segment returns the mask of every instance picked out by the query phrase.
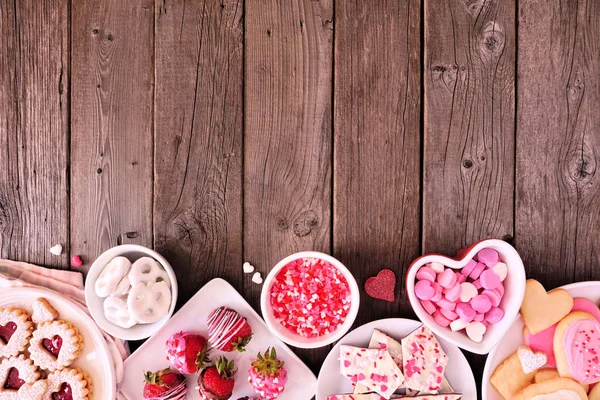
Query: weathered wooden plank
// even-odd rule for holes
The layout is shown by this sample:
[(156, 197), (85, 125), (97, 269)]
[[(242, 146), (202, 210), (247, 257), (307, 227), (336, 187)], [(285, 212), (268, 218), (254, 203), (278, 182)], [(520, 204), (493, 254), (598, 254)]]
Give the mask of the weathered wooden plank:
[(201, 2), (159, 1), (156, 6), (155, 175), (154, 227), (156, 249), (168, 259), (175, 268), (179, 279), (180, 303), (187, 301), (201, 286), (214, 277), (223, 277), (242, 290), (242, 214), (243, 76), (243, 4), (242, 0), (206, 0)]
[(71, 249), (73, 254), (82, 254), (87, 267), (99, 253), (112, 246), (123, 243), (136, 243), (152, 247), (152, 190), (153, 174), (152, 119), (153, 97), (154, 2), (150, 0), (127, 2), (116, 0), (103, 1), (81, 0), (72, 3), (72, 109), (71, 142)]
[[(382, 318), (412, 315), (406, 296), (403, 278), (410, 263), (419, 254), (420, 176), (420, 68), (420, 0), (380, 1), (375, 7), (369, 2), (336, 2), (334, 96), (334, 254), (351, 269), (361, 288), (362, 299), (357, 324)], [(398, 280), (394, 304), (369, 298), (362, 289), (366, 279), (383, 268), (395, 270)]]
[[(281, 259), (287, 255), (302, 250), (330, 251), (331, 158), (332, 22), (333, 5), (331, 0), (246, 1), (245, 32), (245, 105), (244, 258), (254, 264), (264, 275)], [(300, 352), (303, 359), (317, 371), (327, 350)], [(245, 296), (255, 308), (259, 305), (260, 287), (247, 279)]]
[(42, 2), (34, 0), (4, 1), (0, 2), (0, 257), (32, 262), (38, 264), (57, 267), (66, 265), (68, 255), (54, 256), (47, 250), (56, 243), (68, 244), (68, 216), (67, 163), (68, 120), (69, 61), (68, 0), (50, 0)]
[(517, 138), (516, 245), (527, 266), (528, 275), (540, 280), (549, 288), (576, 281), (600, 279), (600, 237), (597, 230), (600, 225), (600, 176), (597, 169), (600, 157), (600, 114), (597, 109), (600, 102), (600, 33), (598, 29), (599, 3), (593, 1), (571, 2), (533, 0), (519, 3), (519, 28)]
[(514, 189), (515, 57), (516, 42), (515, 33), (515, 1), (501, 1), (425, 0), (424, 104), (423, 251), (453, 255), (457, 249), (479, 240), (492, 237), (510, 240), (513, 236), (514, 207), (513, 194)]

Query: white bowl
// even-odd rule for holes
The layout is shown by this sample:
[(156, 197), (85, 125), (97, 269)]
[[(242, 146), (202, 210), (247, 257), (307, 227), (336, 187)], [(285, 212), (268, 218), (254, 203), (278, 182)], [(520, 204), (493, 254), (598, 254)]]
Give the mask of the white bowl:
[[(458, 253), (456, 259), (440, 255), (425, 255), (413, 261), (407, 274), (407, 291), (411, 305), (420, 320), (437, 335), (463, 349), (478, 354), (487, 354), (498, 344), (511, 326), (518, 315), (525, 292), (525, 272), (522, 260), (516, 250), (509, 244), (503, 241), (494, 239), (488, 239), (474, 244)], [(499, 307), (505, 312), (503, 320), (496, 324), (490, 324), (480, 343), (472, 341), (464, 331), (453, 332), (450, 328), (438, 325), (430, 314), (425, 311), (415, 294), (414, 289), (417, 271), (424, 265), (433, 262), (441, 262), (444, 266), (459, 270), (466, 265), (478, 252), (485, 248), (490, 248), (498, 251), (500, 260), (508, 265), (508, 274), (504, 282), (505, 292)]]
[[(261, 297), (261, 311), (264, 319), (269, 329), (280, 339), (286, 343), (299, 348), (316, 348), (328, 345), (339, 339), (349, 330), (353, 323), (358, 312), (360, 300), (360, 295), (357, 283), (350, 271), (338, 260), (326, 254), (313, 251), (305, 251), (290, 255), (279, 262), (270, 272), (264, 281)], [(292, 332), (275, 320), (270, 300), (270, 291), (274, 278), (284, 266), (291, 262), (301, 258), (315, 258), (320, 259), (329, 263), (338, 269), (344, 276), (348, 284), (351, 294), (351, 304), (349, 312), (343, 324), (339, 326), (337, 330), (329, 334), (314, 338), (309, 338), (301, 336)]]
[[(93, 318), (100, 327), (109, 334), (120, 339), (127, 340), (141, 340), (149, 337), (161, 329), (164, 324), (169, 320), (174, 311), (178, 294), (178, 289), (176, 277), (172, 268), (165, 258), (156, 252), (148, 248), (138, 245), (128, 244), (114, 247), (109, 249), (100, 255), (94, 262), (88, 271), (85, 286), (85, 296), (87, 305)], [(95, 283), (103, 269), (111, 260), (118, 256), (123, 256), (129, 259), (132, 263), (138, 259), (146, 256), (155, 259), (166, 271), (170, 279), (172, 300), (168, 313), (157, 322), (149, 324), (138, 324), (126, 329), (118, 326), (108, 321), (104, 315), (103, 304), (105, 299), (96, 295), (95, 288)]]

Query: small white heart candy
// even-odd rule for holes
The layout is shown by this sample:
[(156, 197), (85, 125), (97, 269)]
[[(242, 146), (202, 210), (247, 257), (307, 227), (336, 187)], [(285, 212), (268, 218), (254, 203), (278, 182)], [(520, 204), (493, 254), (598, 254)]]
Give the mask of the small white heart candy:
[(249, 262), (244, 262), (243, 267), (243, 272), (247, 274), (250, 273), (254, 272), (255, 268), (256, 267), (252, 266)]
[(63, 250), (63, 246), (59, 244), (56, 244), (56, 245), (50, 248), (49, 251), (54, 255), (61, 255)]
[(440, 273), (444, 272), (445, 267), (444, 266), (444, 265), (438, 262), (432, 262), (430, 265), (430, 266), (435, 272)]
[(471, 322), (466, 328), (466, 332), (469, 338), (474, 341), (474, 342), (479, 343), (483, 340), (483, 335), (485, 334), (486, 330), (487, 329), (485, 325), (480, 322)]
[(263, 278), (261, 276), (260, 272), (255, 272), (252, 277), (252, 281), (257, 284), (262, 284), (263, 282)]
[(465, 303), (468, 302), (474, 297), (478, 295), (478, 290), (472, 283), (466, 282), (461, 283), (460, 301)]
[(547, 364), (547, 357), (545, 353), (539, 351), (534, 353), (529, 347), (525, 346), (520, 346), (518, 349), (517, 354), (520, 361), (523, 372), (527, 374), (537, 370)]
[(502, 262), (498, 262), (492, 269), (493, 272), (500, 277), (501, 282), (505, 280), (507, 276), (508, 272), (508, 268), (506, 264)]
[(450, 323), (450, 327), (453, 332), (459, 331), (466, 328), (469, 324), (469, 322), (467, 322), (459, 318), (455, 320)]

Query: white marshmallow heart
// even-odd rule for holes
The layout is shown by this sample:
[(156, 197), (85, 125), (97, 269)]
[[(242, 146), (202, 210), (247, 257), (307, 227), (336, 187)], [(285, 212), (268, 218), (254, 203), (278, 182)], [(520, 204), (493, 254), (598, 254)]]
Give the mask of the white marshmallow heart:
[(460, 301), (465, 303), (468, 302), (474, 297), (478, 295), (478, 290), (472, 283), (468, 282), (461, 283)]
[(445, 268), (444, 265), (438, 262), (433, 262), (429, 264), (431, 265), (430, 266), (435, 272), (440, 273), (444, 272)]
[(118, 326), (126, 329), (130, 328), (135, 325), (137, 321), (131, 314), (127, 306), (126, 301), (119, 297), (110, 296), (106, 298), (103, 304), (104, 314), (107, 320), (112, 323)]
[(479, 322), (471, 322), (466, 328), (466, 332), (469, 338), (473, 341), (477, 343), (479, 343), (483, 340), (483, 336), (485, 333), (487, 329), (485, 325), (483, 323)]
[(547, 361), (547, 355), (541, 351), (533, 352), (529, 347), (525, 346), (520, 346), (517, 351), (517, 353), (522, 369), (525, 374), (528, 374), (546, 365)]
[(470, 322), (467, 322), (459, 318), (451, 322), (450, 325), (451, 330), (455, 332), (464, 329), (468, 326)]
[(501, 282), (502, 282), (506, 279), (508, 272), (508, 268), (506, 264), (502, 262), (498, 262), (492, 269), (493, 272), (500, 277)]
[(112, 259), (103, 269), (95, 283), (95, 288), (96, 294), (100, 297), (107, 297), (116, 290), (122, 279), (128, 272), (131, 266), (131, 263), (126, 257), (119, 256)]
[(263, 282), (263, 278), (261, 276), (260, 272), (255, 272), (252, 277), (252, 281), (257, 284), (262, 284)]
[(50, 248), (49, 251), (54, 255), (61, 255), (63, 250), (63, 246), (59, 244), (56, 244), (56, 245)]
[(255, 267), (250, 264), (249, 262), (245, 262), (243, 265), (243, 272), (247, 274), (250, 273), (254, 272), (255, 268)]
[(170, 286), (170, 281), (167, 273), (161, 265), (157, 261), (150, 257), (142, 257), (134, 262), (128, 275), (131, 286), (135, 287), (142, 283), (146, 284), (164, 281), (169, 288)]
[(153, 323), (159, 320), (168, 313), (169, 308), (171, 304), (171, 292), (166, 282), (162, 281), (161, 282), (145, 284), (141, 283), (133, 287), (130, 292), (127, 299), (127, 306), (132, 316), (140, 323)]

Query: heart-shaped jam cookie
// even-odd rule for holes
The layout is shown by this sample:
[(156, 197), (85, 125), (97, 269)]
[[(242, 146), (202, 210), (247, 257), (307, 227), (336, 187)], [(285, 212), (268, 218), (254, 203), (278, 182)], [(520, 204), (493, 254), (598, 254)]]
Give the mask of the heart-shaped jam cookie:
[(33, 324), (29, 319), (29, 315), (23, 310), (19, 309), (8, 309), (0, 308), (0, 357), (7, 357), (14, 356), (25, 350), (32, 334)]
[(569, 314), (558, 323), (554, 339), (554, 352), (559, 373), (563, 377), (571, 378), (583, 384), (592, 384), (600, 381), (600, 324), (591, 314), (581, 311), (577, 311)]
[(92, 384), (88, 374), (76, 368), (74, 369), (67, 368), (59, 371), (55, 371), (47, 377), (48, 387), (44, 399), (61, 400), (89, 400), (92, 396)]
[(57, 320), (40, 324), (34, 332), (30, 342), (29, 350), (31, 360), (39, 367), (51, 371), (58, 370), (70, 365), (81, 353), (83, 346), (83, 338), (75, 327), (66, 321)]
[(3, 360), (0, 364), (0, 398), (4, 398), (3, 394), (16, 394), (21, 387), (26, 384), (35, 382), (40, 378), (36, 368), (31, 361), (27, 359), (23, 354), (17, 357), (14, 356)]

